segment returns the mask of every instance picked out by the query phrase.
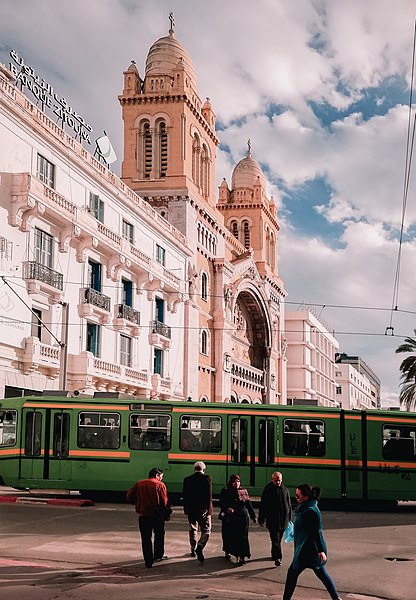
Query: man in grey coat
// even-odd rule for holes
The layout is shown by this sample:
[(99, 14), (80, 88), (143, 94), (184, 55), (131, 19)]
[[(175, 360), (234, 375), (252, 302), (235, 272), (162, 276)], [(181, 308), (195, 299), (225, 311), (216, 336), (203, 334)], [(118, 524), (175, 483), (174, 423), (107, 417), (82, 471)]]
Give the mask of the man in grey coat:
[(288, 490), (283, 484), (283, 478), (281, 473), (276, 471), (272, 475), (272, 481), (266, 485), (262, 493), (259, 511), (258, 521), (261, 526), (265, 524), (269, 532), (271, 543), (271, 554), (276, 566), (281, 566), (282, 555), (281, 542), (285, 530), (292, 517), (292, 511), (290, 495)]
[[(189, 524), (189, 536), (191, 552), (191, 556), (197, 556), (200, 563), (204, 562), (204, 556), (203, 551), (210, 536), (211, 528), (212, 500), (212, 486), (211, 477), (205, 474), (206, 465), (201, 461), (197, 461), (194, 465), (194, 473), (184, 479), (183, 486), (183, 501), (184, 513), (187, 515)], [(198, 526), (201, 534), (197, 543), (197, 536)]]

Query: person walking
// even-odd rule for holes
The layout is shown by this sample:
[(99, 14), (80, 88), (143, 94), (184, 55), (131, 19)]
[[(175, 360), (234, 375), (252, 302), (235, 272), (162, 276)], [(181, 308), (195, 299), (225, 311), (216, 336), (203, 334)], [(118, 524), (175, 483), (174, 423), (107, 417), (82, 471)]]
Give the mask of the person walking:
[(262, 492), (258, 518), (258, 523), (263, 527), (265, 523), (269, 533), (271, 544), (271, 556), (274, 561), (276, 566), (281, 566), (282, 554), (281, 541), (288, 523), (292, 517), (292, 511), (290, 495), (288, 490), (283, 484), (283, 478), (281, 473), (277, 471), (272, 474), (271, 482), (267, 484)]
[[(197, 556), (199, 562), (204, 563), (204, 549), (209, 539), (211, 531), (212, 499), (212, 484), (211, 477), (205, 474), (206, 466), (202, 461), (197, 461), (194, 465), (194, 473), (183, 480), (183, 506), (185, 515), (187, 515), (189, 524), (189, 536), (191, 556)], [(197, 543), (197, 538), (198, 526), (200, 530), (200, 536)]]
[[(168, 499), (167, 489), (165, 485), (162, 481), (163, 477), (163, 470), (154, 468), (149, 471), (148, 478), (137, 482), (126, 494), (127, 501), (135, 505), (135, 509), (138, 516), (138, 523), (141, 536), (143, 556), (147, 568), (151, 568), (154, 562), (158, 562), (167, 559), (164, 553), (165, 521), (170, 519), (171, 510)], [(152, 542), (152, 536), (154, 533), (154, 545)]]
[(226, 487), (222, 489), (219, 499), (220, 509), (219, 517), (222, 522), (222, 534), (223, 548), (226, 560), (231, 560), (231, 555), (236, 556), (238, 564), (242, 565), (246, 563), (246, 558), (250, 558), (251, 555), (248, 534), (249, 530), (249, 516), (254, 523), (256, 522), (256, 516), (246, 489), (242, 488), (239, 475), (231, 475)]
[(333, 582), (326, 570), (325, 565), (327, 561), (327, 552), (326, 543), (323, 535), (321, 514), (317, 504), (320, 496), (320, 488), (312, 488), (309, 484), (300, 484), (296, 490), (296, 497), (298, 504), (295, 510), (294, 529), (294, 558), (288, 570), (284, 591), (283, 600), (290, 600), (296, 587), (299, 575), (307, 568), (311, 568), (324, 585), (333, 600), (341, 600)]

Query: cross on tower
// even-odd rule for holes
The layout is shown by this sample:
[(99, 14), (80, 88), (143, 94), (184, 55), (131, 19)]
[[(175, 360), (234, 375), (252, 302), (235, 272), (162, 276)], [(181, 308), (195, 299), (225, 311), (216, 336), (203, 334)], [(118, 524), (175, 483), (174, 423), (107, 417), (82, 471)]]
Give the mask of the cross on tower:
[(169, 17), (170, 24), (170, 28), (169, 33), (172, 34), (174, 33), (174, 28), (175, 24), (173, 12), (170, 12)]

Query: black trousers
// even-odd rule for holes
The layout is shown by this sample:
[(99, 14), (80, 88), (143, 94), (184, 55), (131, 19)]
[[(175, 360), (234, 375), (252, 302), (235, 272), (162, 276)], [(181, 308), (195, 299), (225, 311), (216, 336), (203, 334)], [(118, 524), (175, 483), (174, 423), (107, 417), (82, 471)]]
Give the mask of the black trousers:
[(270, 538), (271, 542), (271, 555), (273, 560), (282, 560), (282, 555), (281, 542), (284, 534), (284, 530), (280, 530), (277, 526), (275, 527), (272, 526), (268, 528)]
[[(141, 535), (143, 557), (146, 565), (146, 567), (151, 567), (154, 561), (163, 557), (164, 553), (165, 524), (164, 520), (153, 517), (139, 516), (138, 519), (139, 528)], [(154, 541), (153, 543), (152, 536), (154, 533)]]

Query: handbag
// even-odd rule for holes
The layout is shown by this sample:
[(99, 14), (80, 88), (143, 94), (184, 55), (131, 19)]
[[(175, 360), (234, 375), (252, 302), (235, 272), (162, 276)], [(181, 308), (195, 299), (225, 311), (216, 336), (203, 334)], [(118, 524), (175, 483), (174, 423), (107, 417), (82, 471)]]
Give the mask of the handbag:
[(292, 521), (289, 521), (284, 533), (284, 539), (285, 543), (289, 543), (293, 541), (294, 539), (294, 525)]

